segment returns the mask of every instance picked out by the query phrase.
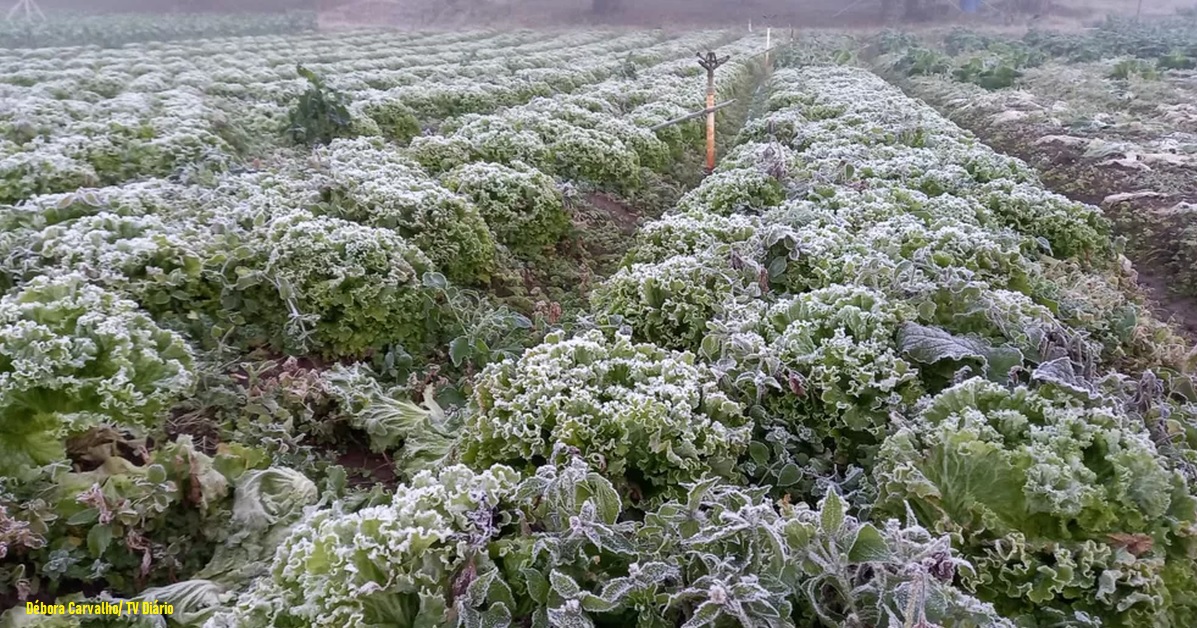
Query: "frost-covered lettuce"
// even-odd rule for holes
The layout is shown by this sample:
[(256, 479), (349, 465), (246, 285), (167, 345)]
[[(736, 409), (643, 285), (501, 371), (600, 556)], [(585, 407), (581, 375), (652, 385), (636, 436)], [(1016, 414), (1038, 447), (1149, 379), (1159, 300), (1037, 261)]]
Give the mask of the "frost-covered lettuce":
[(443, 180), (448, 189), (463, 195), (474, 203), (497, 240), (510, 246), (531, 249), (556, 242), (569, 225), (569, 218), (565, 211), (561, 194), (550, 176), (521, 164), (510, 166), (481, 162), (468, 164), (455, 169), (446, 175)]
[[(244, 525), (230, 531), (229, 514), (233, 469), (246, 461), (227, 451), (213, 458), (197, 450), (190, 436), (180, 436), (173, 442), (160, 442), (145, 457), (124, 453), (136, 447), (145, 452), (146, 439), (123, 438), (115, 429), (93, 430), (70, 441), (71, 456), (94, 470), (67, 470), (65, 465), (50, 465), (9, 477), (0, 487), (1, 538), (9, 552), (1, 575), (8, 585), (39, 587), (56, 580), (105, 585), (112, 593), (131, 594), (148, 585), (163, 584), (195, 573), (215, 552), (222, 553), (231, 535), (243, 534)], [(293, 499), (302, 501), (305, 495), (300, 492)], [(281, 502), (293, 498), (272, 496)]]
[(434, 156), (443, 149), (464, 141), (473, 160), (493, 162), (508, 165), (522, 163), (571, 180), (622, 190), (638, 185), (641, 166), (661, 167), (667, 158), (666, 146), (649, 132), (610, 114), (599, 114), (552, 100), (537, 99), (526, 106), (487, 116), (465, 116), (449, 125), (448, 142), (419, 142), (422, 161), (443, 161)]
[(681, 211), (706, 211), (725, 216), (735, 213), (758, 213), (764, 209), (778, 205), (785, 200), (785, 192), (780, 182), (774, 177), (754, 169), (741, 169), (717, 172), (705, 179), (701, 185), (688, 193), (679, 200), (677, 208)]
[[(245, 471), (240, 466), (248, 462), (224, 451), (214, 459), (195, 451), (187, 437), (154, 453), (154, 464), (138, 468), (119, 458), (109, 458), (98, 471), (68, 474), (61, 479), (49, 535), (54, 539), (32, 556), (42, 562), (42, 571), (66, 568), (68, 577), (88, 581), (100, 578), (117, 591), (132, 592), (141, 590), (142, 582), (155, 585), (126, 599), (171, 607), (172, 613), (140, 615), (158, 627), (168, 618), (174, 625), (199, 626), (217, 612), (236, 604), (238, 589), (267, 572), (276, 549), (288, 537), (289, 531), (316, 497), (316, 485), (296, 471), (275, 467)], [(85, 546), (76, 547), (80, 533), (89, 540)], [(197, 561), (210, 557), (208, 564), (197, 571)], [(235, 498), (229, 499), (230, 488), (235, 484)], [(176, 578), (188, 576), (192, 579), (176, 582)]]
[(1060, 257), (1110, 254), (1109, 226), (1096, 208), (1069, 201), (1045, 191), (1027, 165), (981, 146), (939, 115), (868, 74), (840, 68), (819, 68), (777, 74), (773, 81), (783, 86), (801, 84), (801, 88), (780, 100), (794, 105), (763, 116), (748, 136), (766, 140), (764, 129), (772, 130), (779, 141), (798, 149), (803, 168), (838, 183), (871, 186), (897, 184), (932, 196), (951, 195), (976, 198), (986, 205), (1004, 223), (1032, 237), (1039, 237)]
[(298, 344), (310, 339), (319, 351), (328, 355), (359, 355), (373, 347), (394, 342), (417, 346), (427, 339), (431, 298), (421, 278), (434, 267), (424, 254), (392, 230), (359, 225), (342, 219), (295, 214), (278, 219), (267, 228), (267, 259), (264, 266), (269, 283), (262, 285), (258, 314), (274, 322), (276, 331), (287, 330), (287, 341)]
[(567, 339), (555, 334), (520, 358), (487, 367), (475, 383), (470, 410), (462, 431), (463, 460), (475, 466), (502, 463), (525, 469), (548, 457), (558, 443), (574, 447), (625, 489), (634, 486), (643, 493), (677, 489), (683, 483), (711, 474), (732, 475), (732, 465), (747, 443), (749, 429), (738, 405), (718, 390), (710, 370), (696, 363), (693, 354), (670, 352), (650, 344), (636, 344), (622, 335), (613, 341), (594, 331)]
[[(934, 112), (873, 75), (846, 67), (807, 67), (773, 73), (765, 114), (751, 124), (717, 170), (665, 218), (644, 228), (622, 269), (593, 293), (594, 321), (630, 326), (634, 339), (593, 332), (549, 341), (472, 379), (462, 430), (432, 420), (434, 386), (427, 387), (425, 409), (398, 398), (349, 419), (385, 449), (413, 449), (403, 468), (438, 466), (398, 489), (390, 505), (352, 501), (315, 511), (292, 534), (289, 524), (315, 496), (314, 485), (296, 472), (253, 470), (241, 476), (230, 522), (236, 531), (195, 580), (143, 592), (179, 601), (175, 621), (227, 626), (396, 625), (813, 625), (1010, 626), (997, 612), (1030, 625), (1194, 625), (1192, 442), (1196, 441), (1189, 380), (1170, 373), (1167, 394), (1131, 395), (1127, 377), (1095, 378), (1135, 332), (1127, 302), (1113, 295), (1122, 276), (1104, 277), (1110, 241), (1096, 209), (1046, 196), (1026, 164), (993, 152)], [(87, 271), (89, 279), (170, 310), (194, 297), (187, 287), (196, 272), (214, 285), (195, 297), (293, 343), (334, 357), (361, 356), (386, 343), (419, 348), (438, 324), (436, 265), (460, 282), (486, 281), (495, 249), (488, 230), (507, 245), (550, 243), (523, 204), (560, 210), (549, 176), (607, 188), (632, 188), (647, 168), (665, 171), (702, 132), (698, 124), (648, 131), (648, 127), (701, 106), (702, 72), (688, 59), (644, 70), (638, 57), (568, 69), (538, 66), (541, 59), (569, 53), (513, 32), (491, 43), (534, 46), (500, 61), (448, 34), (413, 41), (437, 52), (397, 59), (365, 33), (352, 61), (322, 63), (337, 87), (355, 93), (358, 131), (383, 136), (385, 117), (404, 127), (409, 106), (426, 116), (466, 113), (400, 150), (374, 139), (339, 142), (312, 155), (318, 180), (298, 158), (275, 174), (223, 175), (170, 202), (98, 204), (46, 197), (0, 212), (6, 290), (53, 266)], [(131, 87), (167, 92), (177, 85), (244, 103), (246, 129), (269, 129), (279, 106), (297, 88), (293, 75), (272, 65), (120, 75), (107, 68), (56, 79), (48, 59), (32, 59), (4, 89), (37, 91), (39, 107), (15, 125), (0, 119), (2, 155), (30, 149), (49, 181), (82, 165), (108, 177), (131, 175), (174, 145), (182, 162), (202, 162), (203, 127), (144, 149), (129, 137), (153, 99), (103, 97)], [(33, 144), (34, 137), (77, 128), (63, 96), (79, 93), (133, 120), (105, 136)], [(750, 88), (760, 39), (746, 38), (717, 78), (720, 93)], [(643, 54), (690, 56), (694, 41), (715, 45), (723, 36), (681, 37)], [(19, 539), (25, 534), (0, 515), (0, 534)], [(861, 506), (874, 523), (850, 517), (846, 502)], [(127, 172), (117, 158), (126, 147), (136, 153)], [(1116, 388), (1126, 409), (1100, 400)], [(1073, 257), (1064, 273), (1050, 255)], [(259, 559), (281, 547), (269, 568)], [(969, 587), (998, 609), (963, 593)]]
[(98, 185), (101, 179), (91, 166), (66, 154), (65, 147), (53, 146), (33, 151), (24, 151), (6, 155), (0, 160), (0, 203), (13, 203), (38, 194), (46, 194), (70, 191), (78, 188)]
[[(621, 116), (612, 115), (613, 106), (598, 99), (582, 96), (571, 102), (566, 99), (535, 99), (524, 108), (532, 128), (539, 126), (535, 121), (537, 117), (549, 116), (584, 129), (599, 131), (614, 137), (636, 153), (640, 165), (653, 169), (660, 169), (666, 164), (669, 157), (669, 147), (646, 127), (640, 126)], [(581, 105), (589, 105), (598, 111), (593, 111)]]
[(1044, 618), (1094, 616), (1111, 626), (1186, 625), (1197, 611), (1191, 592), (1197, 578), (1193, 560), (1193, 532), (1197, 525), (1194, 499), (1182, 476), (1167, 465), (1143, 425), (1109, 407), (1088, 407), (1054, 394), (971, 379), (931, 399), (913, 421), (899, 429), (882, 447), (876, 474), (880, 489), (879, 507), (890, 513), (902, 513), (908, 505), (931, 530), (950, 534), (978, 568), (977, 577), (968, 579), (981, 595), (1008, 615), (1037, 614)]
[(573, 128), (554, 138), (548, 145), (557, 172), (568, 178), (612, 187), (618, 190), (626, 190), (634, 187), (640, 183), (640, 160), (636, 152), (617, 137), (600, 130)]
[(471, 161), (471, 145), (469, 140), (456, 136), (425, 135), (414, 138), (410, 144), (408, 153), (414, 161), (431, 173), (437, 174), (446, 172)]
[(785, 175), (801, 172), (801, 161), (795, 151), (780, 142), (773, 141), (769, 142), (746, 142), (736, 146), (720, 159), (715, 172), (722, 172), (738, 170), (756, 170), (768, 174)]
[(764, 309), (743, 308), (735, 314), (741, 321), (721, 328), (703, 341), (703, 349), (725, 357), (719, 362), (728, 381), (756, 406), (750, 412), (756, 419), (756, 437), (742, 468), (751, 476), (775, 486), (806, 493), (814, 489), (818, 479), (835, 474), (837, 469), (870, 468), (876, 451), (888, 434), (891, 419), (924, 391), (917, 366), (901, 354), (897, 331), (915, 315), (909, 304), (889, 300), (879, 292), (858, 286), (835, 285), (786, 299)]
[[(849, 445), (853, 435), (876, 441), (883, 435), (889, 412), (918, 397), (917, 371), (897, 354), (896, 335), (899, 325), (913, 314), (908, 305), (890, 301), (875, 291), (851, 286), (834, 286), (800, 295), (771, 307), (762, 323), (764, 335), (785, 372), (784, 401), (778, 400), (778, 408), (793, 408), (782, 414), (815, 431), (815, 444), (830, 436), (844, 437), (841, 446)], [(859, 452), (851, 457), (859, 460)]]
[(185, 233), (186, 226), (155, 216), (124, 216), (105, 212), (90, 216), (84, 216), (50, 226), (25, 239), (24, 245), (32, 247), (23, 251), (23, 274), (70, 271), (84, 274), (98, 284), (121, 292), (155, 315), (197, 309), (215, 298), (203, 280), (204, 256), (203, 241), (196, 242), (195, 234)]
[(1110, 250), (1110, 226), (1098, 208), (1069, 200), (1065, 197), (1052, 193), (1037, 185), (999, 180), (988, 184), (978, 191), (977, 197), (1009, 225), (1025, 234), (1043, 238), (1054, 255), (1064, 258), (1090, 255), (1107, 256)]
[(327, 174), (321, 185), (323, 202), (320, 208), (324, 213), (373, 227), (392, 230), (419, 248), (452, 280), (468, 283), (485, 280), (493, 269), (495, 250), (494, 239), (478, 209), (465, 198), (450, 191), (394, 150), (376, 146), (365, 140), (342, 140), (331, 143), (325, 154)]
[(62, 457), (62, 437), (103, 424), (141, 428), (153, 426), (173, 401), (190, 390), (194, 382), (191, 351), (180, 336), (159, 327), (131, 301), (88, 283), (82, 276), (73, 274), (54, 277), (39, 277), (0, 300), (0, 449), (0, 469), (11, 471), (28, 464), (42, 464)]
[(986, 282), (996, 288), (1031, 290), (1029, 277), (1038, 270), (1038, 265), (1023, 254), (1024, 239), (1010, 232), (983, 228), (967, 224), (944, 224), (907, 213), (908, 207), (892, 206), (893, 215), (857, 228), (837, 211), (814, 204), (803, 204), (775, 212), (767, 218), (781, 222), (765, 232), (766, 242), (774, 255), (772, 279), (788, 291), (795, 292), (849, 281), (898, 295), (933, 291), (935, 286), (958, 282)]
[(720, 316), (731, 301), (758, 298), (768, 289), (767, 270), (761, 266), (763, 239), (758, 232), (759, 226), (755, 219), (739, 215), (721, 216), (697, 209), (686, 212), (671, 213), (642, 227), (623, 267), (591, 293), (591, 307), (599, 315), (616, 315), (631, 326), (635, 338), (680, 350), (696, 350), (707, 331), (707, 322)]
[[(350, 513), (334, 508), (314, 512), (298, 526), (277, 553), (270, 572), (241, 594), (234, 609), (214, 613), (205, 628), (359, 625), (440, 626), (515, 625), (604, 625), (635, 622), (651, 626), (730, 624), (778, 626), (839, 625), (853, 618), (872, 626), (887, 619), (952, 626), (1010, 628), (991, 608), (952, 585), (958, 574), (972, 574), (971, 566), (953, 553), (947, 538), (892, 519), (877, 527), (850, 515), (843, 499), (829, 491), (817, 508), (772, 501), (762, 491), (725, 484), (713, 478), (684, 486), (685, 492), (632, 520), (619, 520), (623, 504), (611, 483), (566, 448), (559, 448), (551, 461), (522, 479), (503, 466), (476, 474), (459, 466), (420, 475), (409, 485), (399, 486), (391, 503)], [(193, 586), (190, 597), (215, 597), (213, 587)]]
[(279, 548), (267, 575), (255, 581), (232, 612), (221, 613), (208, 622), (207, 626), (278, 626), (439, 625), (451, 604), (449, 585), (451, 577), (478, 554), (507, 521), (492, 518), (509, 499), (520, 477), (511, 469), (499, 466), (478, 474), (460, 465), (442, 469), (439, 473), (421, 472), (409, 484), (398, 486), (390, 504), (367, 507), (353, 513), (334, 508), (316, 510), (298, 524)]
[(639, 230), (627, 259), (627, 263), (657, 263), (667, 261), (671, 256), (698, 255), (722, 244), (751, 247), (759, 226), (752, 218), (736, 215), (725, 217), (698, 210), (690, 212), (673, 213), (644, 225)]
[(410, 108), (402, 102), (397, 100), (360, 100), (353, 103), (351, 110), (356, 122), (358, 117), (364, 117), (374, 124), (378, 130), (378, 134), (389, 140), (405, 143), (420, 133), (420, 125)]
[(634, 338), (677, 350), (695, 350), (707, 332), (707, 322), (721, 312), (729, 300), (746, 295), (759, 296), (761, 288), (758, 282), (759, 270), (752, 261), (739, 258), (736, 252), (726, 247), (709, 248), (698, 255), (676, 255), (658, 263), (634, 264), (621, 269), (593, 291), (590, 300), (593, 311), (604, 316), (617, 315), (631, 326)]

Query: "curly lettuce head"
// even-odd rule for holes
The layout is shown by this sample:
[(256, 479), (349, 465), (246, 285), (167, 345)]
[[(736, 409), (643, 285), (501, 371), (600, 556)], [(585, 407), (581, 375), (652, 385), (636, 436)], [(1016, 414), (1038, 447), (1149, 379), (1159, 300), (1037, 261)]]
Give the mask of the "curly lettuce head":
[(191, 352), (180, 336), (159, 327), (132, 302), (87, 282), (81, 275), (70, 274), (57, 277), (39, 277), (0, 300), (0, 450), (0, 470), (8, 471), (26, 464), (43, 464), (62, 456), (62, 437), (104, 423), (138, 427), (150, 426), (173, 400), (190, 390), (194, 382)]
[(521, 358), (489, 366), (477, 380), (462, 434), (463, 459), (474, 465), (501, 463), (528, 468), (549, 457), (557, 442), (575, 448), (619, 484), (638, 483), (641, 490), (673, 489), (709, 474), (730, 475), (734, 461), (747, 445), (750, 430), (739, 406), (717, 389), (713, 374), (689, 353), (674, 353), (650, 344), (636, 344), (623, 336), (611, 341), (595, 330), (570, 339), (551, 335), (544, 344), (527, 351)]
[(1098, 208), (1071, 200), (1030, 183), (1013, 183), (1003, 178), (982, 185), (975, 196), (1011, 227), (1025, 234), (1039, 238), (1048, 245), (1053, 255), (1060, 258), (1077, 257), (1109, 257), (1112, 250), (1109, 224)]
[[(288, 310), (305, 328), (316, 348), (327, 355), (357, 355), (388, 342), (399, 342), (417, 345), (425, 338), (430, 300), (421, 281), (423, 274), (432, 270), (432, 264), (420, 250), (391, 230), (363, 226), (349, 221), (299, 214), (278, 219), (268, 227), (269, 253), (267, 264), (279, 286), (272, 299), (281, 298), (285, 301), (267, 314), (286, 315)], [(294, 327), (292, 318), (280, 322), (279, 326)]]
[(675, 212), (643, 225), (636, 234), (634, 243), (625, 261), (630, 264), (664, 262), (675, 256), (697, 255), (722, 244), (731, 244), (733, 248), (750, 250), (760, 225), (754, 218), (737, 215), (725, 217), (698, 210), (687, 212)]
[(831, 440), (840, 457), (852, 452), (852, 459), (869, 458), (886, 431), (890, 412), (919, 396), (918, 369), (901, 357), (895, 341), (898, 325), (914, 316), (909, 305), (890, 300), (875, 290), (853, 286), (836, 285), (796, 296), (773, 306), (762, 321), (763, 333), (785, 374), (785, 390), (765, 402), (776, 415), (808, 435), (816, 449)]
[(497, 466), (479, 474), (459, 465), (446, 468), (436, 474), (421, 471), (409, 485), (398, 486), (391, 503), (347, 513), (334, 508), (314, 511), (291, 531), (276, 553), (269, 574), (260, 579), (240, 598), (236, 608), (212, 618), (210, 626), (291, 626), (336, 627), (385, 624), (412, 625), (415, 618), (443, 617), (449, 605), (444, 584), (497, 533), (503, 522), (494, 520), (494, 512), (513, 494), (520, 477), (508, 467)]
[(445, 176), (444, 183), (449, 190), (464, 195), (475, 204), (497, 240), (507, 245), (534, 248), (554, 243), (569, 226), (569, 217), (565, 210), (561, 193), (550, 176), (518, 163), (510, 167), (499, 164), (477, 162), (458, 167)]
[(1159, 455), (1144, 426), (1111, 409), (1057, 401), (1040, 392), (973, 379), (949, 389), (929, 401), (911, 424), (903, 427), (882, 446), (876, 471), (882, 511), (904, 512), (907, 504), (930, 529), (952, 534), (979, 568), (974, 586), (1006, 613), (1062, 613), (1074, 609), (1109, 618), (1109, 625), (1188, 625), (1176, 619), (1192, 615), (1195, 602), (1185, 592), (1195, 583), (1191, 539), (1197, 523), (1192, 495), (1181, 476)]
[(717, 247), (692, 256), (675, 256), (658, 263), (634, 264), (621, 269), (592, 292), (590, 301), (594, 311), (603, 315), (618, 315), (632, 327), (635, 337), (669, 348), (684, 350), (696, 350), (707, 331), (707, 322), (718, 315), (729, 300), (746, 296), (755, 297), (761, 294), (755, 263), (724, 247)]
[(548, 144), (559, 174), (568, 179), (621, 188), (635, 187), (640, 181), (640, 162), (638, 154), (618, 137), (605, 131), (569, 126)]
[(320, 182), (323, 213), (373, 227), (393, 230), (422, 251), (452, 280), (467, 283), (485, 280), (493, 268), (495, 249), (494, 239), (477, 207), (444, 187), (401, 153), (376, 146), (365, 140), (335, 140), (321, 155), (326, 159), (324, 178)]
[(681, 211), (703, 210), (724, 216), (736, 213), (758, 213), (767, 208), (781, 204), (786, 198), (785, 190), (778, 179), (754, 169), (739, 169), (718, 172), (706, 178), (703, 183), (680, 199), (677, 206)]

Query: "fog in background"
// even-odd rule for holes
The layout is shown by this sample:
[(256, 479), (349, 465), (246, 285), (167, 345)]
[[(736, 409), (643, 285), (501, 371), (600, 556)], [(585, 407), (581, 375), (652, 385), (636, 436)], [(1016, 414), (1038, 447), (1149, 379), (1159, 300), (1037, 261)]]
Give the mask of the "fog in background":
[[(361, 25), (406, 27), (445, 26), (541, 26), (603, 24), (644, 27), (726, 26), (752, 23), (782, 29), (820, 27), (871, 27), (919, 23), (986, 21), (1027, 26), (1038, 21), (1079, 24), (1109, 15), (1170, 14), (1178, 8), (1193, 5), (1193, 0), (988, 0), (982, 0), (979, 14), (965, 15), (958, 7), (959, 0), (34, 0), (46, 11), (66, 10), (93, 13), (145, 12), (161, 13), (318, 11), (322, 27), (333, 28)], [(0, 0), (1, 4), (16, 0)]]

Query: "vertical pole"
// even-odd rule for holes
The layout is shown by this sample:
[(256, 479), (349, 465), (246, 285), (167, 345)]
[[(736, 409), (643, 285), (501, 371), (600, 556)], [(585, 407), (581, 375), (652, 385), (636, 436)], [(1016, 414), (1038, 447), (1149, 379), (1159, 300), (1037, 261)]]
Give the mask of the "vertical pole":
[(706, 170), (708, 174), (714, 171), (716, 154), (715, 139), (715, 114), (714, 110), (716, 94), (715, 83), (715, 69), (728, 61), (729, 57), (718, 58), (714, 52), (709, 52), (704, 56), (699, 54), (699, 63), (707, 72), (706, 113)]
[(753, 32), (753, 26), (751, 18), (748, 23), (748, 31), (749, 33)]
[[(715, 143), (715, 112), (713, 111), (708, 111), (706, 119), (706, 167), (708, 173), (713, 172), (715, 167), (716, 152)], [(714, 107), (716, 97), (714, 77), (714, 66), (707, 69), (707, 81), (706, 108), (710, 110)]]
[(1140, 19), (1143, 2), (1143, 0), (1138, 0), (1136, 15), (1136, 21), (1137, 23)]

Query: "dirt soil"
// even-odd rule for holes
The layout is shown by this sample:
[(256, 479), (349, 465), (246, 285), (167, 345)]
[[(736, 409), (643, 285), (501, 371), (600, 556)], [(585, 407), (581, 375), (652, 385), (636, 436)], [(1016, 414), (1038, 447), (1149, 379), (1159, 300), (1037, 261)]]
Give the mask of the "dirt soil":
[(586, 202), (605, 213), (618, 227), (626, 236), (634, 235), (639, 227), (640, 216), (625, 203), (618, 200), (607, 194), (596, 192), (586, 195)]
[(398, 484), (394, 463), (385, 455), (373, 452), (363, 446), (356, 446), (340, 454), (336, 459), (336, 463), (355, 473), (349, 479), (350, 484), (355, 487), (370, 486), (376, 483), (389, 487), (393, 487)]

